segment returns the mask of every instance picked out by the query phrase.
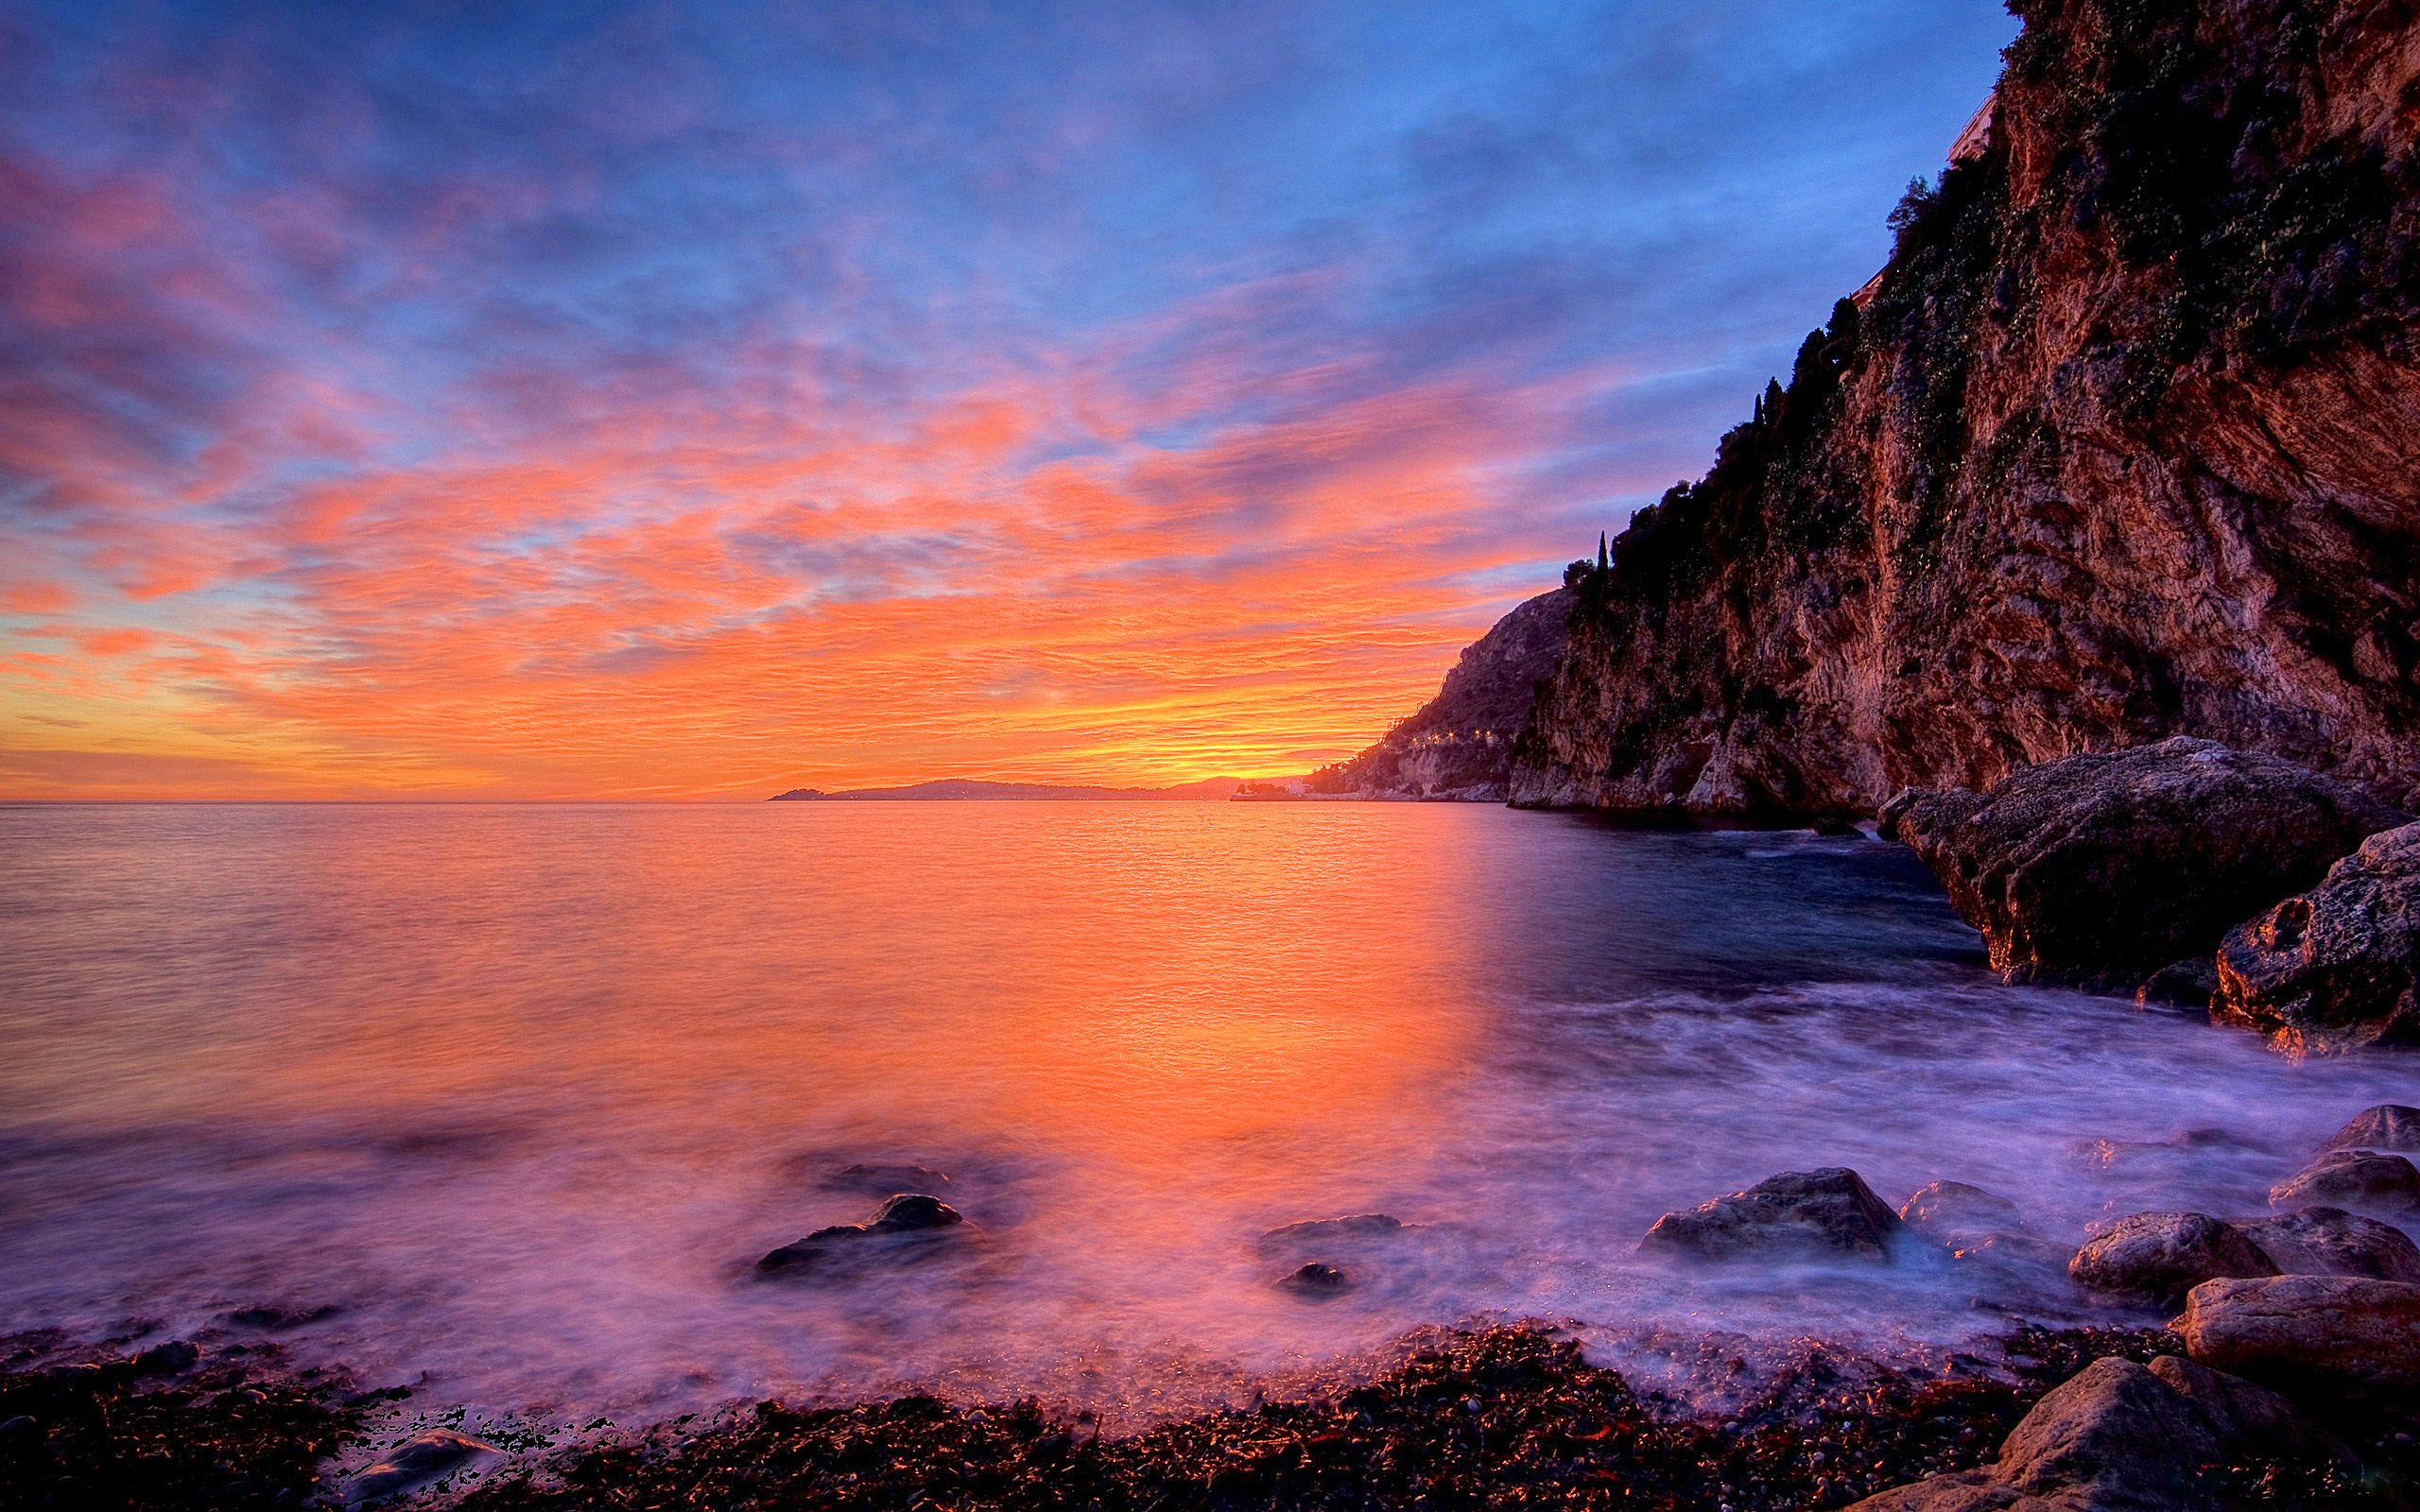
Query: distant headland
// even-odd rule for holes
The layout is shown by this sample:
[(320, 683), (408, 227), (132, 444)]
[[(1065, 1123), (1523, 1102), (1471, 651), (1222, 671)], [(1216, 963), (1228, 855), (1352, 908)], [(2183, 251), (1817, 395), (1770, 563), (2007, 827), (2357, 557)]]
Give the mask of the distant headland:
[(1220, 777), (1163, 787), (1125, 787), (1003, 782), (976, 780), (942, 780), (894, 787), (857, 789), (828, 792), (811, 788), (793, 789), (773, 796), (769, 801), (958, 801), (979, 800), (1136, 801), (1226, 801), (1244, 784), (1239, 779)]

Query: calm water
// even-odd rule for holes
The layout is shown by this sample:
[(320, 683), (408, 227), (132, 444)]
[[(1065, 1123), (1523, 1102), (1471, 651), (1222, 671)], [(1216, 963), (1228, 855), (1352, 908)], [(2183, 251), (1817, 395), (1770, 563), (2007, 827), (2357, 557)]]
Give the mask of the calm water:
[[(2289, 1064), (2237, 1035), (2072, 994), (1999, 988), (1923, 870), (1897, 848), (1790, 834), (1624, 834), (1576, 817), (1472, 806), (909, 804), (716, 807), (17, 807), (0, 820), (0, 1329), (207, 1331), (248, 1305), (328, 1313), (282, 1333), (296, 1352), (488, 1408), (644, 1416), (777, 1390), (1031, 1390), (1147, 1412), (1367, 1349), (1413, 1325), (1491, 1315), (1575, 1318), (1617, 1358), (1656, 1323), (1769, 1338), (1807, 1332), (1947, 1342), (1995, 1324), (1988, 1302), (2054, 1318), (2075, 1306), (2058, 1285), (1910, 1264), (1878, 1274), (1668, 1275), (1636, 1263), (1632, 1247), (1657, 1214), (1793, 1167), (1853, 1164), (1893, 1203), (1932, 1177), (1970, 1179), (2018, 1198), (2041, 1232), (2068, 1244), (2095, 1217), (2161, 1205), (2243, 1211), (2352, 1110), (2415, 1089), (2411, 1059)], [(917, 1161), (953, 1176), (942, 1194), (975, 1224), (944, 1259), (828, 1289), (750, 1282), (755, 1257), (821, 1225), (867, 1217), (878, 1196), (831, 1188), (829, 1173), (855, 1161)], [(1275, 1224), (1374, 1209), (1426, 1227), (1385, 1245), (1277, 1256), (1253, 1241)], [(1337, 1299), (1305, 1302), (1271, 1282), (1304, 1258), (1332, 1260), (1360, 1283)], [(2207, 1126), (2240, 1140), (2082, 1160), (2080, 1140), (2159, 1141)]]

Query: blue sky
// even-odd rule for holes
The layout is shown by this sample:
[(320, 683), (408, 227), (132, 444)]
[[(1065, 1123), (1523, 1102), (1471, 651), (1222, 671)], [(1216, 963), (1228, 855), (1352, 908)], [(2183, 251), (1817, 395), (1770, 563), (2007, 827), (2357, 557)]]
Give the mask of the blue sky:
[(1360, 743), (1433, 682), (1459, 645), (1669, 483), (1703, 471), (1714, 440), (1888, 247), (1883, 215), (1984, 98), (2016, 23), (1986, 3), (1332, 5), (0, 5), (1, 398), (22, 421), (0, 445), (0, 676), (11, 708), (0, 790), (721, 794), (780, 777), (1197, 775), (1201, 763), (1274, 771)]

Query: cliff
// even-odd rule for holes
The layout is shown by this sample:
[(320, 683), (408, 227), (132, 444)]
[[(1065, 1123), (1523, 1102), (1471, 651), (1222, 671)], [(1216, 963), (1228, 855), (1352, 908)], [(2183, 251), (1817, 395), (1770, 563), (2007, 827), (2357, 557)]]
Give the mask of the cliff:
[(1775, 383), (1720, 445), (1713, 470), (1636, 516), (1605, 572), (1581, 574), (1569, 644), (1514, 755), (1514, 801), (1737, 815), (1868, 813), (1903, 786), (1983, 785), (2026, 764), (2186, 733), (2286, 757), (2409, 806), (2420, 786), (2420, 343), (2414, 340), (2420, 292), (2420, 26), (2406, 0), (2026, 0), (1987, 134), (1893, 216), (1897, 246), (1884, 273), (1806, 340), (1786, 388)]
[(1567, 644), (1575, 596), (1570, 590), (1558, 590), (1529, 599), (1502, 618), (1487, 634), (1463, 651), (1435, 697), (1389, 731), (1380, 742), (1344, 762), (1311, 774), (1298, 785), (1307, 795), (1384, 799), (1457, 799), (1501, 802), (1509, 794), (1512, 754), (1538, 702), (1541, 683), (1560, 665)]

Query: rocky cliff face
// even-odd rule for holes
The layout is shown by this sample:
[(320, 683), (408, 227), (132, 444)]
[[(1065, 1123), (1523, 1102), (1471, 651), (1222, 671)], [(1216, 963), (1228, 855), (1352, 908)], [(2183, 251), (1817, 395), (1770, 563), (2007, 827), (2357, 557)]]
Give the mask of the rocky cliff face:
[(1464, 650), (1436, 696), (1393, 729), (1380, 742), (1348, 761), (1314, 773), (1302, 783), (1307, 792), (1322, 796), (1420, 799), (1451, 798), (1501, 802), (1508, 795), (1512, 749), (1530, 721), (1541, 685), (1560, 665), (1568, 641), (1575, 594), (1567, 589), (1531, 597), (1504, 617), (1483, 638)]
[(1988, 146), (1901, 207), (1895, 253), (1863, 306), (1846, 300), (1720, 450), (1712, 472), (1635, 518), (1608, 570), (1580, 582), (1570, 644), (1516, 753), (1514, 801), (1737, 814), (1867, 813), (1906, 785), (1982, 787), (2025, 764), (2185, 733), (2286, 757), (2411, 807), (2420, 779), (2420, 23), (2411, 0), (2024, 0)]

